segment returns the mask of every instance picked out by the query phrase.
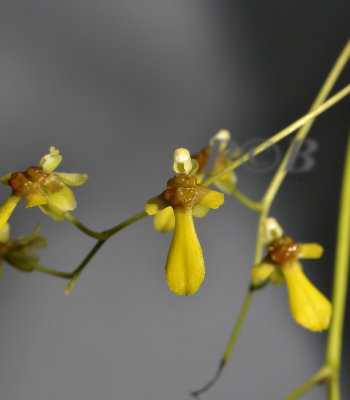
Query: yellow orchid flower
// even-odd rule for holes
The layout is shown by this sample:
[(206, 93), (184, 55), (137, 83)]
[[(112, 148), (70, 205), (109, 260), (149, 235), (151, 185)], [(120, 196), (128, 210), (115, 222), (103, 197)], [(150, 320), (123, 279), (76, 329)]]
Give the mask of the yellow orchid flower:
[[(199, 153), (191, 154), (191, 164), (188, 160), (189, 167), (192, 164), (190, 175), (196, 177), (197, 183), (201, 183), (207, 174), (214, 174), (227, 166), (237, 154), (228, 155), (227, 147), (231, 137), (230, 132), (226, 130), (222, 129), (213, 136), (210, 141), (209, 146), (203, 148)], [(171, 207), (167, 207), (156, 214), (153, 221), (154, 228), (159, 231), (166, 232), (173, 230), (175, 226), (175, 216)], [(217, 180), (214, 184), (218, 189), (227, 194), (233, 194), (236, 188), (237, 179), (233, 170)], [(213, 148), (218, 145), (216, 157), (214, 161), (212, 170), (207, 170), (207, 165), (213, 149)]]
[(46, 238), (38, 236), (41, 227), (39, 226), (30, 234), (25, 236), (10, 240), (10, 227), (8, 223), (6, 223), (0, 232), (0, 277), (2, 276), (3, 270), (2, 262), (3, 260), (15, 268), (23, 272), (29, 272), (33, 271), (32, 262), (36, 263), (38, 261), (38, 257), (31, 250), (44, 247), (46, 246), (47, 242)]
[(0, 179), (1, 183), (9, 185), (12, 189), (12, 193), (0, 207), (0, 230), (2, 229), (12, 213), (21, 198), (26, 199), (26, 207), (38, 206), (46, 214), (56, 221), (62, 221), (64, 218), (64, 213), (72, 210), (76, 208), (76, 202), (74, 194), (66, 185), (75, 186), (83, 184), (87, 178), (86, 174), (73, 173), (53, 172), (63, 159), (58, 150), (51, 146), (50, 153), (42, 157), (39, 163), (39, 167), (29, 167), (25, 172), (16, 172), (10, 173)]
[(154, 215), (163, 211), (171, 208), (175, 221), (175, 227), (165, 267), (167, 283), (171, 291), (179, 295), (195, 294), (204, 280), (205, 272), (205, 266), (201, 246), (196, 233), (193, 221), (193, 216), (200, 217), (204, 217), (210, 208), (215, 209), (224, 203), (224, 194), (211, 190), (198, 184), (195, 176), (190, 176), (193, 166), (190, 154), (187, 149), (177, 149), (174, 154), (173, 170), (176, 172), (176, 176), (168, 181), (166, 190), (158, 196), (149, 200), (144, 207), (148, 215)]
[(316, 243), (302, 244), (304, 243), (296, 243), (289, 237), (282, 237), (283, 230), (274, 219), (268, 218), (265, 225), (269, 225), (270, 229), (266, 229), (263, 235), (267, 243), (267, 251), (268, 255), (258, 264), (253, 267), (251, 271), (252, 278), (257, 281), (265, 280), (269, 278), (274, 284), (280, 284), (286, 281), (289, 298), (289, 302), (292, 315), (298, 324), (312, 331), (322, 331), (328, 329), (330, 322), (332, 311), (332, 306), (330, 302), (309, 280), (304, 273), (301, 265), (298, 259), (307, 258), (321, 258), (323, 251), (323, 247)]

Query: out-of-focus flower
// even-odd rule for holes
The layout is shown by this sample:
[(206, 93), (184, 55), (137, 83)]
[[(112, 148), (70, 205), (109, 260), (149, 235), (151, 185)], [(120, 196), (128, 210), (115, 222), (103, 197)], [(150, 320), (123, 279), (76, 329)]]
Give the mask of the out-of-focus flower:
[[(228, 145), (231, 138), (230, 132), (227, 130), (220, 130), (213, 136), (210, 142), (210, 147), (214, 149), (214, 146), (218, 144), (217, 156), (215, 157), (213, 168), (210, 174), (214, 174), (226, 168), (239, 153), (239, 151), (232, 154), (231, 155), (228, 149)], [(237, 179), (236, 175), (233, 171), (229, 171), (214, 182), (214, 186), (225, 193), (232, 195), (236, 189)]]
[(205, 276), (205, 269), (203, 256), (201, 246), (194, 227), (193, 216), (200, 217), (204, 217), (210, 208), (215, 209), (224, 203), (224, 194), (211, 190), (198, 184), (195, 176), (190, 176), (193, 168), (190, 153), (185, 149), (177, 149), (174, 154), (173, 170), (176, 172), (176, 176), (168, 181), (166, 190), (158, 196), (149, 200), (144, 207), (148, 215), (154, 215), (162, 211), (170, 208), (173, 212), (175, 220), (175, 228), (166, 263), (166, 278), (170, 289), (175, 293), (179, 295), (183, 295), (194, 294), (199, 288)]
[(53, 172), (62, 160), (62, 157), (57, 149), (50, 147), (50, 153), (42, 157), (39, 163), (39, 167), (29, 167), (25, 172), (12, 172), (0, 179), (1, 183), (9, 185), (12, 189), (12, 193), (0, 207), (0, 230), (4, 226), (16, 206), (21, 198), (26, 199), (26, 207), (38, 206), (46, 214), (57, 221), (62, 221), (65, 213), (76, 208), (76, 200), (73, 191), (65, 185), (76, 186), (83, 184), (87, 178), (87, 174), (57, 172)]
[(41, 226), (38, 226), (31, 234), (11, 240), (10, 237), (10, 227), (8, 223), (6, 223), (0, 232), (0, 278), (2, 275), (3, 269), (2, 262), (3, 260), (15, 268), (25, 272), (29, 272), (33, 271), (33, 263), (37, 263), (39, 258), (32, 250), (44, 247), (48, 244), (46, 238), (38, 236)]
[(289, 302), (292, 315), (297, 322), (304, 327), (312, 331), (322, 331), (329, 328), (332, 311), (332, 306), (328, 299), (311, 283), (305, 275), (299, 260), (305, 258), (321, 258), (323, 251), (323, 247), (316, 243), (296, 243), (289, 237), (282, 237), (283, 231), (274, 218), (268, 218), (265, 224), (263, 236), (266, 242), (267, 256), (258, 264), (254, 266), (251, 272), (252, 278), (256, 281), (262, 281), (269, 278), (272, 282), (278, 285), (286, 281), (289, 297)]

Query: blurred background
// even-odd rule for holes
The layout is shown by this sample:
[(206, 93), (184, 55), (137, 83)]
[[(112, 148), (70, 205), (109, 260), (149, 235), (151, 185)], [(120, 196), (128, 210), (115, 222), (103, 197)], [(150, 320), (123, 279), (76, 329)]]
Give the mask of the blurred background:
[[(1, 175), (35, 165), (52, 144), (62, 151), (63, 161), (58, 170), (89, 173), (88, 182), (75, 190), (79, 206), (73, 214), (92, 229), (103, 230), (142, 210), (146, 200), (161, 192), (170, 176), (173, 149), (181, 146), (197, 153), (218, 129), (229, 129), (236, 144), (245, 148), (272, 135), (305, 114), (349, 36), (349, 1), (307, 1), (176, 1), (106, 0), (94, 1), (2, 0), (0, 19), (0, 77)], [(154, 232), (151, 218), (146, 218), (112, 238), (92, 260), (69, 295), (64, 296), (65, 281), (37, 273), (23, 274), (5, 265), (0, 294), (1, 400), (190, 399), (189, 392), (202, 386), (214, 373), (242, 303), (252, 265), (257, 217), (232, 198), (226, 197), (225, 205), (202, 220), (195, 221), (206, 262), (206, 279), (196, 295), (187, 298), (174, 295), (167, 286), (163, 270), (172, 234)], [(231, 361), (218, 384), (202, 399), (280, 399), (313, 374), (323, 362), (326, 334), (310, 333), (295, 323), (290, 315), (285, 287), (269, 287), (256, 294)], [(311, 132), (314, 164), (306, 171), (291, 173), (282, 186), (271, 212), (297, 241), (319, 241), (326, 249), (322, 260), (304, 262), (305, 271), (318, 288), (330, 298), (337, 213), (345, 144), (349, 127), (349, 100), (345, 100), (318, 118)], [(25, 210), (22, 201), (10, 220), (13, 236), (28, 234), (40, 222), (44, 224), (42, 232), (50, 241), (48, 248), (39, 252), (43, 266), (72, 271), (95, 243), (67, 222), (55, 223), (37, 209)], [(239, 189), (257, 201), (273, 174), (271, 166), (286, 148), (288, 139), (257, 160), (238, 169)], [(350, 388), (346, 379), (350, 370), (349, 344), (350, 324), (348, 311), (346, 320), (342, 380), (343, 399), (350, 398)], [(327, 398), (321, 386), (302, 397), (313, 400)], [(348, 65), (333, 92), (349, 83), (350, 69)], [(0, 187), (1, 202), (9, 193), (9, 187)]]

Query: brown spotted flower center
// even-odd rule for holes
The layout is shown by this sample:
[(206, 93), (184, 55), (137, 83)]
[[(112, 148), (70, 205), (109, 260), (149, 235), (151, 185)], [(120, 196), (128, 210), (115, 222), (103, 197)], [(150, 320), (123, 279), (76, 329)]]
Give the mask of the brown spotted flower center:
[(281, 265), (295, 261), (298, 257), (300, 250), (299, 245), (293, 241), (290, 237), (282, 237), (274, 240), (267, 245), (267, 250), (269, 258), (274, 262)]
[(33, 166), (22, 172), (14, 172), (8, 182), (8, 184), (12, 187), (14, 194), (20, 197), (26, 198), (31, 195), (36, 194), (45, 195), (44, 186), (46, 179), (49, 175), (44, 172), (42, 168)]
[(182, 173), (177, 175), (171, 179), (167, 183), (167, 188), (163, 194), (165, 199), (173, 208), (180, 207), (187, 209), (191, 208), (196, 204), (200, 202), (201, 200), (209, 191), (205, 186), (198, 185), (195, 177), (190, 177), (187, 175)]

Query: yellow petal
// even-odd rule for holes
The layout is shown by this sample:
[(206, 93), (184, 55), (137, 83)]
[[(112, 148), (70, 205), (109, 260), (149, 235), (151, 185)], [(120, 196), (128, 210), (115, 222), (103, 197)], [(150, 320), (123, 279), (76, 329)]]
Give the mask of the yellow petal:
[[(189, 174), (189, 176), (196, 176), (197, 172), (198, 171), (200, 166), (199, 167), (199, 163), (198, 160), (194, 159), (191, 159), (191, 161), (192, 165), (191, 170)], [(197, 183), (199, 183), (198, 179), (197, 178)]]
[(282, 270), (286, 280), (289, 296), (289, 301), (292, 315), (297, 322), (304, 327), (312, 331), (323, 331), (329, 327), (332, 311), (332, 306), (328, 299), (310, 282), (303, 272), (301, 265), (297, 262), (296, 262), (290, 266), (282, 268)]
[(171, 206), (169, 206), (158, 212), (154, 217), (153, 223), (155, 229), (162, 232), (167, 232), (174, 229), (175, 225), (175, 216), (173, 210)]
[(200, 184), (204, 179), (206, 174), (204, 173), (206, 172), (198, 172), (200, 173), (196, 173), (195, 175), (197, 183), (198, 184)]
[(308, 244), (299, 244), (300, 253), (299, 254), (299, 258), (319, 258), (322, 256), (323, 252), (323, 247), (320, 245), (316, 243), (310, 243)]
[(252, 280), (261, 281), (266, 279), (272, 274), (276, 267), (275, 265), (271, 263), (266, 261), (262, 261), (262, 262), (254, 266), (251, 271)]
[(72, 186), (77, 186), (81, 185), (87, 180), (88, 176), (87, 174), (73, 173), (56, 172), (52, 175), (58, 176), (61, 181), (66, 184)]
[(153, 198), (149, 199), (145, 205), (145, 211), (148, 215), (152, 215), (156, 214), (160, 211), (169, 206), (169, 205), (162, 197), (162, 195), (160, 195)]
[(45, 195), (37, 194), (32, 194), (26, 197), (26, 204), (25, 208), (27, 208), (35, 206), (42, 205), (47, 203), (47, 198)]
[(10, 225), (6, 222), (2, 229), (1, 228), (0, 235), (0, 243), (5, 243), (9, 240), (10, 236)]
[(175, 293), (179, 295), (186, 295), (196, 293), (204, 279), (205, 273), (204, 261), (201, 248), (194, 226), (191, 210), (184, 210), (179, 208), (174, 210), (175, 216), (175, 227), (172, 240), (167, 259), (166, 266), (166, 278), (170, 289)]
[(8, 220), (14, 210), (20, 199), (20, 196), (10, 195), (0, 207), (0, 229), (1, 231)]
[(282, 285), (285, 281), (285, 279), (282, 270), (281, 272), (281, 268), (275, 268), (271, 275), (270, 276), (270, 280), (273, 284), (278, 286)]
[(234, 172), (233, 171), (226, 174), (222, 177), (216, 181), (214, 182), (214, 186), (225, 193), (228, 194), (232, 195), (235, 191), (236, 190), (237, 178)]
[(192, 209), (192, 215), (198, 218), (202, 218), (206, 216), (206, 215), (209, 211), (209, 207), (203, 205), (199, 203), (199, 204), (194, 205), (194, 206)]
[(45, 205), (39, 205), (40, 210), (51, 218), (56, 221), (63, 221), (64, 219), (64, 213), (58, 209), (53, 205), (49, 203)]
[(216, 209), (224, 203), (224, 195), (223, 193), (212, 190), (210, 190), (201, 200), (199, 203), (200, 204), (207, 207), (212, 209)]
[(47, 195), (48, 201), (47, 205), (50, 209), (53, 206), (54, 210), (58, 210), (61, 212), (65, 212), (73, 210), (76, 208), (76, 202), (74, 194), (71, 189), (66, 186), (65, 184), (55, 180), (56, 181), (52, 182), (45, 186), (45, 191)]
[(13, 172), (12, 172), (8, 174), (3, 177), (0, 178), (0, 183), (6, 184), (7, 186), (9, 179), (11, 179)]

